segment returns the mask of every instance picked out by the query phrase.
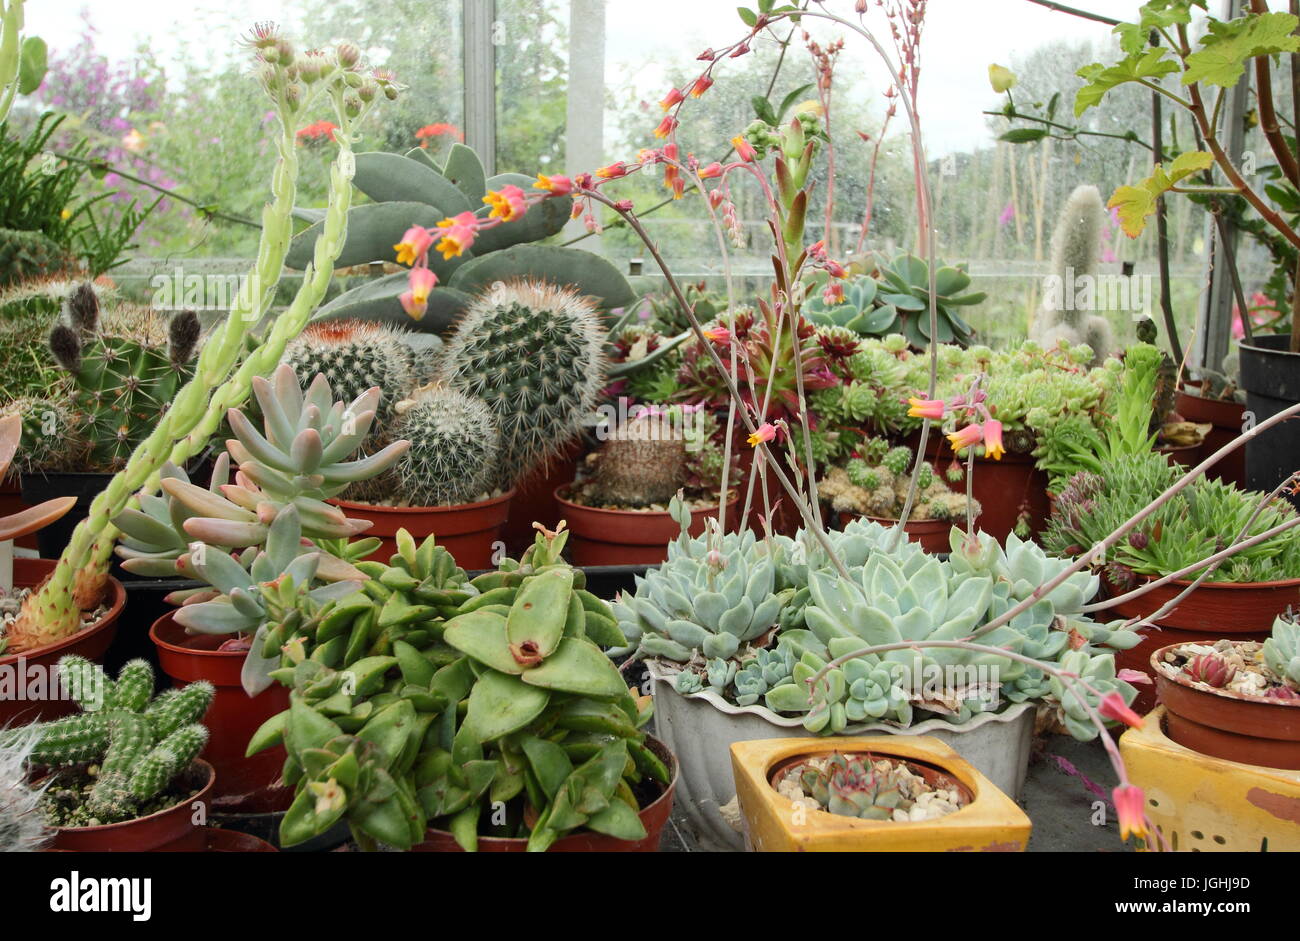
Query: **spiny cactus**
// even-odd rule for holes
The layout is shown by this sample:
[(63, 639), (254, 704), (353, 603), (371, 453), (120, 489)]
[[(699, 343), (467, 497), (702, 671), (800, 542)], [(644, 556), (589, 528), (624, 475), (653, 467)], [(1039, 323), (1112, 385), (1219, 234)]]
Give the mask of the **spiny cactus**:
[(83, 461), (87, 447), (80, 414), (59, 399), (25, 396), (0, 407), (0, 416), (17, 415), (21, 422), (20, 446), (11, 466), (11, 471), (14, 476), (45, 471), (73, 470)]
[(1045, 346), (1051, 346), (1065, 338), (1071, 345), (1086, 344), (1094, 353), (1093, 365), (1101, 362), (1116, 346), (1110, 322), (1103, 316), (1076, 308), (1072, 294), (1067, 289), (1081, 277), (1096, 277), (1105, 208), (1098, 187), (1084, 184), (1075, 188), (1062, 209), (1052, 241), (1052, 276), (1058, 280), (1058, 290), (1049, 293), (1040, 308), (1034, 324), (1034, 338)]
[(376, 432), (384, 433), (391, 418), (393, 406), (414, 388), (415, 354), (405, 337), (408, 332), (373, 322), (345, 319), (310, 324), (287, 348), (282, 361), (293, 369), (302, 383), (308, 383), (318, 374), (323, 375), (339, 398), (349, 402), (376, 385), (384, 392), (376, 417)]
[(593, 412), (605, 378), (604, 332), (595, 303), (570, 289), (524, 280), (493, 287), (468, 307), (444, 350), (443, 382), (452, 388), (484, 401), (495, 415), (503, 441), (499, 485), (509, 487), (552, 459), (575, 437), (583, 421)]
[[(77, 655), (61, 658), (58, 666), (61, 682), (82, 709), (77, 714), (30, 727), (35, 740), (27, 757), (30, 763), (54, 766), (88, 763), (98, 765), (95, 781), (82, 807), (70, 808), (72, 825), (106, 824), (131, 819), (190, 766), (208, 740), (207, 729), (199, 723), (215, 695), (212, 685), (203, 680), (153, 698), (154, 672), (145, 660), (133, 660), (124, 665), (116, 681), (110, 680), (99, 665)], [(0, 737), (0, 747), (10, 747), (26, 729)]]
[(644, 415), (631, 420), (612, 431), (595, 458), (595, 476), (587, 496), (592, 503), (636, 507), (667, 502), (685, 484), (688, 456), (685, 437), (681, 430), (657, 415)]
[(0, 228), (0, 286), (10, 285), (28, 279), (52, 276), (69, 269), (76, 263), (74, 257), (61, 246), (40, 232)]
[(47, 831), (40, 809), (42, 791), (29, 785), (27, 768), (30, 752), (38, 734), (28, 727), (24, 732), (0, 747), (0, 853), (13, 852), (29, 852), (39, 850), (47, 839)]
[(148, 308), (119, 308), (111, 319), (101, 317), (99, 299), (92, 285), (84, 282), (68, 296), (64, 318), (52, 328), (48, 343), (56, 361), (72, 378), (76, 387), (76, 407), (86, 415), (91, 470), (120, 470), (137, 445), (145, 439), (192, 371), (191, 362), (198, 346), (200, 327), (196, 313), (187, 310), (166, 320)]
[(400, 458), (392, 471), (400, 496), (412, 506), (437, 506), (466, 504), (482, 498), (494, 488), (501, 448), (500, 436), (494, 415), (483, 402), (441, 385), (434, 385), (418, 390), (410, 399), (398, 404), (399, 415), (392, 432), (399, 438), (410, 442), (409, 450)]

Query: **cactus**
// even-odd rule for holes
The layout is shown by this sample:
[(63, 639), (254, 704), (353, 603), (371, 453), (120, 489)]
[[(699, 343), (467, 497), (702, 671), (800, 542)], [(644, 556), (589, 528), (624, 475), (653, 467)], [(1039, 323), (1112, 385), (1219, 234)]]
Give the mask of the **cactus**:
[(680, 430), (658, 416), (642, 415), (611, 431), (595, 458), (595, 475), (586, 497), (594, 504), (615, 504), (621, 507), (640, 507), (668, 502), (686, 482), (688, 456), (685, 439)]
[(24, 735), (12, 739), (0, 746), (0, 853), (37, 851), (48, 841), (48, 833), (41, 812), (42, 789), (29, 785), (28, 763), (31, 749), (39, 733), (29, 727)]
[(1110, 322), (1104, 316), (1076, 309), (1073, 297), (1066, 297), (1067, 286), (1084, 277), (1096, 277), (1102, 226), (1106, 214), (1101, 195), (1096, 186), (1083, 184), (1075, 188), (1062, 209), (1052, 241), (1052, 272), (1058, 283), (1058, 290), (1047, 292), (1033, 325), (1033, 337), (1046, 348), (1064, 340), (1071, 345), (1086, 344), (1094, 352), (1093, 365), (1100, 363), (1116, 346)]
[(385, 432), (392, 417), (393, 406), (415, 388), (415, 352), (405, 339), (408, 331), (364, 321), (341, 319), (327, 322), (310, 324), (286, 349), (282, 362), (291, 367), (303, 383), (308, 383), (318, 374), (323, 375), (336, 395), (349, 403), (371, 387), (378, 387), (384, 393), (376, 415), (375, 432)]
[(487, 291), (465, 311), (443, 354), (443, 384), (486, 403), (498, 422), (502, 447), (499, 485), (506, 489), (552, 459), (577, 435), (583, 422), (594, 412), (604, 380), (604, 330), (593, 302), (568, 289), (558, 289), (539, 282), (514, 282)]
[[(444, 333), (471, 304), (472, 297), (499, 281), (526, 279), (542, 281), (595, 299), (602, 310), (625, 307), (635, 298), (624, 276), (606, 259), (590, 252), (554, 245), (532, 244), (560, 232), (569, 217), (573, 199), (559, 196), (535, 203), (521, 219), (479, 233), (471, 252), (447, 260), (434, 253), (429, 263), (439, 282), (429, 296), (428, 314), (415, 323), (404, 312), (397, 298), (408, 289), (406, 271), (367, 281), (334, 299), (315, 314), (315, 319), (355, 318), (384, 322), (436, 333)], [(365, 152), (356, 156), (355, 186), (373, 201), (349, 210), (346, 241), (337, 264), (342, 267), (392, 260), (394, 246), (410, 226), (434, 227), (441, 219), (471, 210), (486, 218), (491, 208), (483, 203), (486, 192), (510, 185), (529, 191), (535, 179), (519, 173), (504, 173), (487, 179), (475, 151), (458, 143), (452, 147), (445, 165), (436, 165), (425, 150), (415, 149), (404, 155)], [(322, 226), (318, 221), (295, 238), (286, 261), (290, 267), (303, 268), (311, 259), (311, 249)]]
[(0, 407), (0, 416), (16, 415), (21, 421), (20, 448), (11, 465), (11, 471), (14, 476), (42, 472), (72, 470), (83, 464), (88, 446), (80, 415), (58, 398), (22, 397)]
[[(135, 660), (124, 665), (116, 681), (111, 681), (99, 666), (81, 657), (65, 656), (57, 665), (63, 685), (72, 692), (82, 711), (68, 717), (31, 726), (33, 741), (27, 756), (28, 763), (58, 766), (73, 764), (99, 765), (84, 805), (65, 808), (68, 816), (59, 818), (60, 825), (108, 824), (131, 819), (187, 770), (207, 742), (208, 732), (200, 723), (215, 693), (212, 685), (202, 680), (152, 700), (154, 673), (147, 661)], [(27, 730), (22, 729), (0, 736), (0, 748), (11, 748)], [(51, 787), (51, 798), (58, 793), (57, 784)]]
[(26, 280), (51, 277), (70, 270), (75, 264), (75, 259), (66, 249), (40, 232), (0, 228), (0, 288), (14, 285)]
[(201, 329), (196, 313), (181, 312), (165, 323), (149, 309), (120, 309), (110, 324), (100, 317), (99, 299), (91, 284), (83, 283), (68, 296), (65, 322), (56, 323), (50, 334), (50, 348), (56, 361), (72, 377), (76, 388), (76, 406), (86, 417), (85, 432), (90, 444), (90, 469), (117, 471), (168, 409), (180, 386), (190, 376)]
[(494, 488), (501, 451), (501, 443), (496, 418), (483, 402), (443, 386), (435, 385), (421, 389), (397, 407), (400, 413), (394, 428), (394, 435), (410, 442), (410, 448), (398, 461), (392, 472), (400, 499), (414, 506), (435, 506), (467, 504), (480, 499)]

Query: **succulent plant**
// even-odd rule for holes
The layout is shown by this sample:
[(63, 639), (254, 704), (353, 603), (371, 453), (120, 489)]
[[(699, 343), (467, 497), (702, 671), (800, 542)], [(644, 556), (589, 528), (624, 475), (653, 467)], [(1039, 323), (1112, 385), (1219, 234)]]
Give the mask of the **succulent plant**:
[(540, 282), (513, 282), (490, 289), (465, 310), (444, 350), (441, 380), (447, 387), (483, 401), (495, 416), (501, 438), (500, 486), (508, 488), (557, 455), (578, 433), (583, 423), (594, 413), (604, 380), (604, 330), (594, 304), (568, 288), (559, 289)]
[[(153, 697), (154, 675), (147, 661), (133, 660), (123, 666), (116, 681), (110, 680), (99, 665), (78, 656), (66, 656), (59, 661), (59, 677), (82, 710), (68, 717), (38, 724), (31, 730), (36, 739), (28, 755), (29, 763), (44, 765), (89, 764), (98, 766), (94, 784), (82, 807), (72, 807), (74, 825), (108, 824), (134, 818), (142, 806), (160, 794), (180, 775), (186, 771), (207, 742), (208, 732), (200, 723), (215, 693), (212, 685), (203, 680)], [(28, 731), (19, 728), (4, 735), (3, 743), (6, 748)]]
[(621, 507), (640, 507), (668, 502), (686, 482), (688, 451), (684, 431), (658, 414), (639, 416), (611, 430), (594, 458), (594, 476), (586, 495), (594, 504), (615, 504)]
[[(621, 308), (633, 302), (632, 291), (623, 275), (605, 258), (583, 250), (539, 243), (560, 231), (569, 218), (572, 201), (568, 196), (539, 201), (520, 219), (479, 233), (470, 252), (446, 260), (434, 252), (429, 263), (439, 282), (429, 297), (428, 314), (415, 323), (404, 313), (397, 298), (408, 289), (406, 271), (365, 282), (339, 296), (318, 311), (314, 319), (356, 318), (379, 321), (442, 334), (471, 306), (471, 298), (500, 281), (530, 279), (594, 298), (601, 309)], [(486, 179), (480, 160), (471, 148), (455, 143), (443, 165), (436, 164), (426, 150), (414, 149), (406, 154), (366, 153), (356, 155), (355, 186), (372, 201), (348, 211), (347, 238), (337, 263), (340, 268), (393, 259), (393, 246), (411, 226), (433, 227), (441, 220), (470, 210), (485, 218), (491, 209), (483, 203), (486, 191), (513, 185), (529, 191), (535, 180), (520, 173), (504, 173)], [(294, 239), (287, 261), (290, 267), (304, 268), (312, 257), (312, 248), (323, 226), (313, 211), (299, 212), (314, 223)]]
[(1264, 643), (1262, 652), (1265, 664), (1277, 679), (1292, 689), (1300, 689), (1300, 625), (1283, 617), (1277, 617), (1273, 625), (1271, 635)]
[[(869, 456), (850, 459), (841, 466), (831, 466), (819, 483), (818, 494), (834, 511), (884, 519), (897, 519), (901, 513), (911, 480), (909, 470), (913, 456), (910, 449), (902, 447), (885, 450), (880, 439), (868, 439), (858, 451)], [(918, 492), (910, 520), (962, 520), (966, 517), (967, 497), (950, 490), (928, 462), (923, 462), (918, 477)], [(973, 500), (973, 513), (978, 516), (981, 506)]]
[(31, 750), (40, 732), (28, 726), (24, 734), (12, 737), (0, 746), (0, 853), (38, 851), (48, 840), (49, 834), (41, 812), (42, 788), (32, 786), (29, 778), (28, 763)]
[(118, 311), (110, 324), (100, 316), (99, 297), (88, 282), (75, 289), (66, 302), (66, 322), (58, 322), (50, 332), (49, 344), (55, 360), (73, 378), (76, 389), (75, 407), (85, 415), (91, 469), (117, 471), (169, 407), (179, 389), (192, 373), (192, 362), (201, 336), (198, 316), (191, 311), (177, 313), (166, 323), (150, 310)]
[(873, 766), (870, 756), (847, 756), (836, 753), (822, 770), (805, 768), (802, 776), (805, 790), (831, 813), (863, 819), (876, 820), (892, 820), (894, 809), (910, 803), (906, 799), (902, 788), (893, 775), (878, 773)]
[(323, 375), (335, 394), (344, 401), (351, 401), (372, 387), (377, 387), (384, 393), (377, 410), (374, 432), (387, 432), (395, 404), (415, 388), (415, 353), (405, 338), (410, 332), (383, 324), (349, 319), (340, 319), (310, 324), (286, 348), (282, 362), (291, 367), (303, 382), (308, 382), (318, 374)]
[(897, 328), (898, 314), (896, 309), (887, 305), (878, 306), (875, 302), (881, 286), (875, 279), (865, 276), (856, 276), (843, 285), (843, 297), (836, 304), (827, 299), (819, 292), (814, 292), (802, 309), (803, 315), (810, 321), (820, 327), (842, 327), (862, 336), (879, 336)]
[(0, 228), (0, 287), (16, 284), (25, 280), (51, 277), (72, 269), (76, 264), (76, 259), (68, 250), (41, 232)]
[(1184, 668), (1185, 672), (1195, 680), (1216, 688), (1221, 688), (1227, 686), (1235, 676), (1236, 668), (1230, 665), (1221, 657), (1215, 654), (1198, 654), (1191, 659)]
[(501, 460), (501, 437), (496, 416), (482, 401), (442, 385), (435, 384), (420, 389), (398, 405), (398, 416), (391, 431), (394, 436), (410, 443), (409, 449), (401, 456), (388, 476), (396, 487), (396, 495), (412, 506), (437, 506), (466, 504), (481, 499), (495, 488)]
[(1075, 304), (1072, 286), (1096, 275), (1106, 211), (1097, 186), (1083, 184), (1075, 188), (1062, 208), (1052, 240), (1052, 272), (1057, 281), (1056, 291), (1048, 291), (1034, 321), (1034, 338), (1048, 348), (1063, 340), (1072, 346), (1085, 344), (1094, 351), (1094, 365), (1108, 356), (1115, 346), (1114, 336), (1109, 322), (1104, 316), (1084, 310)]
[(11, 468), (13, 476), (71, 469), (84, 465), (88, 443), (83, 429), (81, 415), (60, 398), (26, 396), (11, 401), (0, 407), (0, 416), (16, 415), (21, 423), (21, 448), (15, 456)]

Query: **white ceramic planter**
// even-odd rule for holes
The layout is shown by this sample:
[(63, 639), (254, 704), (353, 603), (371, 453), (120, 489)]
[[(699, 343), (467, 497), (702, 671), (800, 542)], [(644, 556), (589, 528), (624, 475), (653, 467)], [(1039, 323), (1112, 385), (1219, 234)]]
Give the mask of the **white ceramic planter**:
[[(758, 704), (740, 708), (708, 690), (686, 696), (676, 692), (674, 676), (652, 660), (647, 663), (653, 683), (656, 735), (676, 754), (680, 766), (676, 805), (684, 810), (691, 835), (700, 849), (708, 851), (744, 851), (743, 837), (720, 815), (719, 808), (731, 802), (736, 793), (729, 748), (734, 742), (799, 736), (816, 737), (804, 729), (799, 718), (785, 718)], [(932, 736), (949, 745), (1011, 799), (1019, 800), (1027, 772), (1034, 726), (1034, 703), (1019, 703), (1002, 712), (978, 715), (960, 726), (936, 718), (903, 729), (880, 722), (846, 727), (845, 735), (880, 733)]]

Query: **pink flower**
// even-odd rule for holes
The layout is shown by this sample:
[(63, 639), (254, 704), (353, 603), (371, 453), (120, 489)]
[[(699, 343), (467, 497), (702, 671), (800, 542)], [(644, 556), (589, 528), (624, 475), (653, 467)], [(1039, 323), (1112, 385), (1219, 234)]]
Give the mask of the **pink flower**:
[(548, 176), (540, 173), (532, 188), (548, 192), (554, 196), (565, 196), (573, 191), (573, 182), (569, 177), (561, 175)]
[(909, 407), (908, 415), (912, 417), (927, 418), (933, 420), (942, 420), (945, 412), (945, 403), (943, 399), (925, 399), (913, 397), (908, 399)]
[(602, 179), (613, 179), (620, 178), (627, 175), (626, 165), (624, 161), (618, 161), (613, 164), (600, 168), (595, 171), (595, 175)]
[(693, 84), (690, 90), (691, 97), (698, 98), (713, 85), (713, 79), (707, 74), (699, 77)]
[(428, 296), (438, 281), (435, 274), (427, 268), (421, 267), (415, 267), (410, 270), (408, 277), (409, 290), (400, 295), (399, 301), (407, 314), (416, 320), (421, 320), (427, 310)]
[(449, 259), (460, 255), (471, 247), (474, 241), (480, 222), (472, 212), (466, 211), (454, 217), (444, 219), (439, 222), (440, 236), (436, 249), (443, 254), (444, 259)]
[(673, 87), (670, 91), (660, 102), (661, 109), (666, 112), (676, 105), (685, 100), (685, 96), (680, 89)]
[(679, 121), (670, 114), (665, 116), (653, 132), (656, 138), (667, 138), (677, 126)]
[(972, 424), (964, 427), (954, 433), (948, 434), (947, 437), (953, 450), (957, 452), (977, 444), (982, 440), (983, 436), (982, 426), (978, 424)]
[(703, 179), (708, 179), (721, 177), (723, 170), (722, 166), (719, 162), (714, 162), (698, 170), (698, 174)]
[(719, 344), (725, 344), (730, 342), (731, 338), (730, 332), (726, 327), (717, 326), (703, 331), (703, 335), (712, 342)]
[(998, 217), (998, 226), (1005, 226), (1016, 218), (1016, 210), (1014, 202), (1008, 202)]
[(1119, 819), (1121, 839), (1127, 840), (1130, 835), (1145, 839), (1147, 831), (1144, 809), (1144, 795), (1142, 789), (1126, 782), (1112, 790), (1112, 797)]
[(393, 246), (397, 254), (397, 259), (398, 264), (413, 265), (420, 258), (424, 256), (433, 244), (434, 240), (428, 230), (421, 226), (412, 226), (404, 234), (401, 241)]
[(749, 435), (747, 440), (750, 447), (755, 447), (762, 442), (768, 442), (772, 440), (776, 437), (776, 428), (770, 423), (765, 422), (753, 433)]
[(822, 298), (825, 303), (829, 305), (838, 305), (844, 301), (844, 290), (843, 285), (837, 282), (832, 282), (822, 291)]
[(507, 222), (517, 219), (526, 213), (527, 207), (525, 193), (517, 186), (508, 183), (498, 191), (489, 191), (481, 200), (492, 207), (489, 218), (498, 217)]
[(1098, 711), (1104, 718), (1120, 721), (1133, 728), (1142, 728), (1144, 724), (1144, 719), (1129, 707), (1118, 692), (1112, 692), (1105, 695), (1101, 700)]
[(1005, 452), (1003, 445), (1002, 433), (1003, 427), (1001, 422), (990, 418), (983, 423), (983, 433), (985, 445), (985, 456), (998, 461)]
[(757, 154), (753, 147), (743, 135), (737, 135), (730, 141), (738, 156), (742, 161), (749, 162), (756, 160)]

